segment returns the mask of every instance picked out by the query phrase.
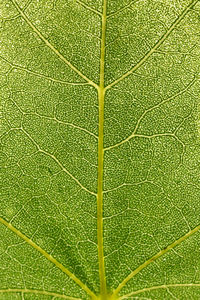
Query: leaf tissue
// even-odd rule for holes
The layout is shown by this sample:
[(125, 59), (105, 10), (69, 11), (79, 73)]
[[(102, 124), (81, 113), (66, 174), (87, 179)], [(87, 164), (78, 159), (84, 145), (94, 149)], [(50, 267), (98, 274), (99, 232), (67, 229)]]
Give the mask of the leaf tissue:
[(200, 1), (196, 0), (1, 0), (1, 51), (0, 55), (1, 127), (1, 153), (0, 266), (0, 300), (33, 300), (90, 299), (95, 300), (150, 299), (154, 300), (173, 299), (200, 299), (200, 102)]

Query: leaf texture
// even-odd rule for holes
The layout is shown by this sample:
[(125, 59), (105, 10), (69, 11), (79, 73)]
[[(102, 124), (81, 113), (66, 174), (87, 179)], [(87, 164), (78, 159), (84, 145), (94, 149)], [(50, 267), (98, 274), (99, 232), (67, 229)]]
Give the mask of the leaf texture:
[(2, 185), (0, 227), (0, 300), (63, 299), (97, 299), (101, 300), (132, 299), (200, 299), (200, 293), (200, 124), (199, 118), (200, 68), (200, 2), (196, 0), (94, 0), (1, 0), (1, 52), (0, 56), (1, 74), (1, 166)]

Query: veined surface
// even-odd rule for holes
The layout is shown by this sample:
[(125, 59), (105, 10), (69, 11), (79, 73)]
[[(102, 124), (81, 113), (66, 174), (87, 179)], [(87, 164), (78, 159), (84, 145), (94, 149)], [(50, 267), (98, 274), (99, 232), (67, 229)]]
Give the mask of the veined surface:
[(200, 261), (199, 257), (200, 239), (200, 141), (199, 137), (200, 51), (200, 2), (196, 0), (132, 0), (58, 0), (1, 0), (1, 91), (2, 121), (1, 132), (2, 186), (0, 227), (1, 233), (0, 258), (0, 299), (90, 299), (196, 299), (200, 299)]

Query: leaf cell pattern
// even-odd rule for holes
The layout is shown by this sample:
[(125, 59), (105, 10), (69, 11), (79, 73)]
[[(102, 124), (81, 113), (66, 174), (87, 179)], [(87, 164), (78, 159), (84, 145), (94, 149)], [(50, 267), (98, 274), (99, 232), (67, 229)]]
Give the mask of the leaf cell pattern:
[(0, 300), (17, 299), (97, 299), (101, 300), (134, 299), (200, 299), (200, 262), (199, 257), (200, 235), (200, 184), (199, 95), (200, 89), (199, 74), (199, 42), (200, 2), (196, 0), (153, 0), (97, 0), (3, 0), (1, 4), (1, 94), (2, 102), (1, 150), (2, 166), (1, 229)]

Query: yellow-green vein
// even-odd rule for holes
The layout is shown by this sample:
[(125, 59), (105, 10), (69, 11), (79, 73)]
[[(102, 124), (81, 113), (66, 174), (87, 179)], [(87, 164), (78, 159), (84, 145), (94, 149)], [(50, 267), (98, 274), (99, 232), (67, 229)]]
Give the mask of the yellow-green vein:
[(26, 22), (39, 37), (59, 58), (75, 72), (87, 82), (96, 88), (98, 88), (98, 86), (91, 80), (86, 76), (79, 70), (74, 66), (58, 51), (43, 35), (33, 24), (28, 17), (23, 11), (15, 0), (11, 0), (11, 1), (22, 17)]
[(70, 173), (58, 159), (52, 154), (40, 148), (40, 146), (38, 144), (30, 135), (23, 127), (19, 128), (14, 128), (10, 130), (21, 130), (29, 139), (34, 144), (38, 151), (38, 152), (42, 153), (47, 156), (53, 159), (60, 167), (63, 171), (65, 173), (71, 177), (81, 188), (90, 194), (94, 196), (97, 194), (91, 191), (81, 184), (81, 183), (74, 175)]
[(69, 296), (66, 295), (53, 292), (51, 292), (43, 290), (28, 289), (24, 289), (15, 288), (11, 289), (2, 289), (0, 290), (0, 294), (7, 293), (17, 293), (26, 294), (24, 293), (40, 295), (51, 296), (58, 298), (66, 299), (71, 300), (81, 300), (81, 298), (77, 298)]
[(115, 16), (126, 9), (129, 9), (132, 5), (137, 3), (139, 0), (133, 0), (135, 1), (130, 1), (130, 3), (127, 3), (129, 4), (123, 6), (116, 11), (113, 12), (107, 15), (107, 19), (108, 18)]
[(113, 295), (114, 296), (118, 295), (118, 294), (122, 288), (126, 285), (129, 280), (130, 280), (136, 275), (150, 264), (162, 256), (175, 247), (184, 241), (188, 238), (195, 233), (200, 230), (200, 225), (198, 225), (183, 236), (178, 239), (172, 243), (164, 249), (160, 251), (152, 257), (146, 261), (132, 272), (120, 283), (118, 287), (114, 290)]
[(63, 272), (66, 274), (77, 284), (89, 295), (94, 299), (96, 299), (97, 298), (95, 294), (79, 279), (65, 267), (53, 257), (49, 254), (43, 249), (35, 243), (25, 235), (17, 229), (11, 224), (2, 218), (0, 216), (0, 223), (1, 223), (11, 230), (13, 232), (19, 237), (21, 238), (39, 252), (46, 258), (55, 265)]
[(118, 300), (120, 300), (128, 298), (132, 296), (137, 295), (141, 293), (148, 292), (159, 289), (177, 288), (186, 287), (200, 287), (200, 284), (188, 283), (181, 283), (179, 284), (169, 284), (157, 286), (148, 287), (140, 290), (137, 290), (128, 294), (124, 295), (123, 296), (118, 298)]
[(104, 156), (103, 147), (104, 121), (104, 100), (105, 94), (104, 79), (105, 57), (105, 53), (106, 31), (106, 0), (104, 0), (103, 3), (102, 27), (101, 34), (101, 39), (100, 62), (100, 84), (98, 89), (99, 111), (99, 122), (98, 145), (98, 178), (97, 201), (97, 229), (98, 249), (99, 271), (100, 284), (100, 288), (101, 298), (105, 300), (107, 299), (106, 274), (105, 273), (104, 255), (103, 246), (103, 154)]
[(194, 77), (189, 84), (180, 91), (177, 93), (171, 96), (157, 104), (151, 107), (144, 111), (138, 120), (134, 129), (130, 136), (129, 136), (123, 140), (118, 143), (115, 144), (104, 148), (104, 151), (107, 151), (117, 147), (127, 142), (133, 138), (139, 135), (136, 134), (136, 133), (142, 121), (147, 114), (148, 113), (152, 111), (157, 108), (158, 108), (162, 105), (172, 100), (173, 100), (184, 93), (188, 91), (190, 87), (192, 87), (196, 80), (196, 77)]
[(77, 4), (78, 3), (85, 8), (90, 11), (100, 16), (101, 17), (102, 17), (102, 13), (97, 10), (96, 10), (89, 6), (85, 3), (79, 0), (76, 0)]
[(106, 90), (110, 88), (118, 83), (124, 79), (135, 71), (142, 65), (147, 61), (147, 60), (159, 47), (167, 38), (176, 27), (181, 21), (189, 11), (199, 0), (193, 0), (183, 11), (180, 15), (175, 21), (169, 28), (167, 31), (160, 39), (142, 59), (132, 68), (127, 72), (117, 79), (110, 84), (105, 88)]

